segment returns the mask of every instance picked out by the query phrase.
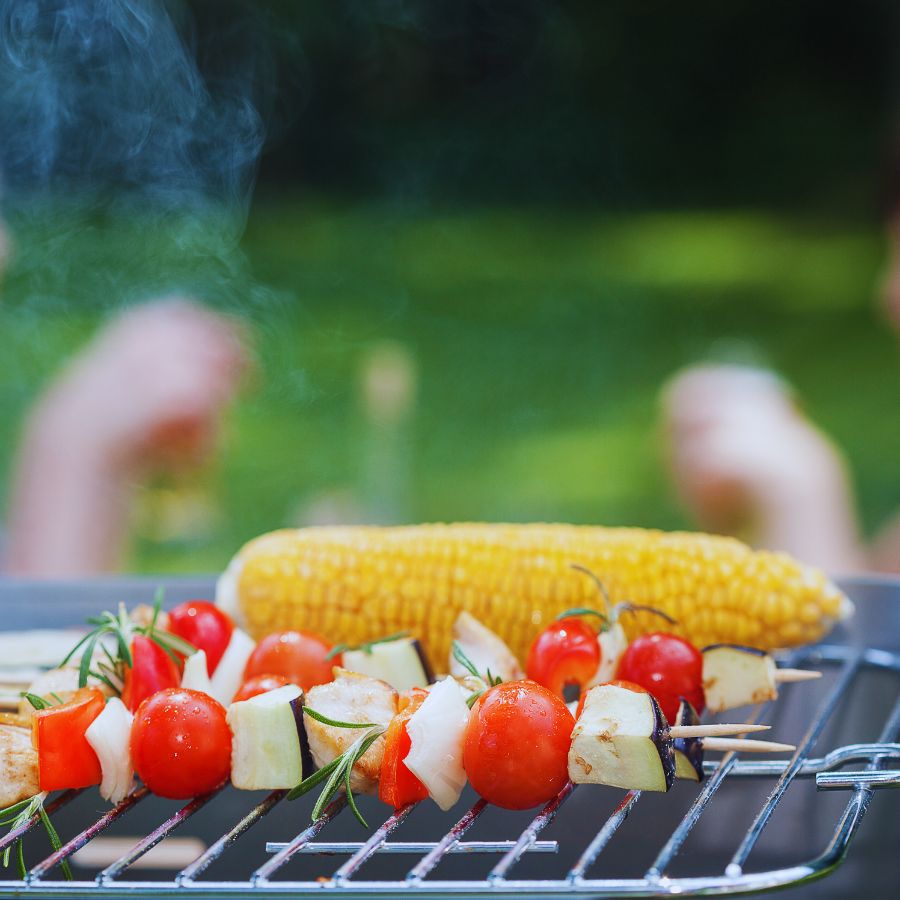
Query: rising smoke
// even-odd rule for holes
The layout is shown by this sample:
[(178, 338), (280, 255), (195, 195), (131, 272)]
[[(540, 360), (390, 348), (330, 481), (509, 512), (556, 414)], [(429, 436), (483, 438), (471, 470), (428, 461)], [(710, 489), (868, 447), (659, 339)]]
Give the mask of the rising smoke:
[[(0, 0), (0, 207), (16, 233), (17, 262), (7, 300), (16, 303), (26, 281), (30, 304), (89, 302), (108, 305), (160, 290), (187, 290), (203, 294), (233, 294), (243, 264), (236, 247), (245, 219), (265, 132), (261, 110), (269, 89), (264, 68), (266, 57), (250, 30), (228, 45), (229, 58), (198, 41), (187, 7), (180, 3), (149, 0)], [(85, 233), (94, 236), (93, 248), (86, 250)]]

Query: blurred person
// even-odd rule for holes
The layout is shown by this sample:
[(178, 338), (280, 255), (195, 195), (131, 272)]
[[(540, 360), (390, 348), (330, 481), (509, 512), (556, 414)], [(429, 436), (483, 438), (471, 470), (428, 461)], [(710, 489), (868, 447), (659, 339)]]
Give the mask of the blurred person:
[(127, 544), (136, 487), (151, 473), (196, 465), (215, 449), (221, 415), (233, 399), (248, 358), (237, 324), (191, 300), (168, 297), (122, 311), (57, 375), (27, 415), (15, 463), (9, 515), (5, 568), (9, 574), (46, 577), (73, 576), (115, 570), (121, 563)]
[(870, 564), (860, 541), (849, 476), (841, 454), (828, 437), (803, 415), (787, 386), (769, 371), (743, 366), (701, 364), (678, 374), (664, 389), (663, 402), (670, 452), (669, 460), (680, 499), (701, 528), (712, 532), (734, 534), (756, 546), (781, 550), (835, 573), (853, 572)]
[[(741, 535), (754, 545), (785, 551), (837, 574), (867, 569), (900, 572), (900, 514), (896, 514), (868, 546), (862, 540), (855, 509), (851, 479), (839, 448), (803, 414), (786, 385), (772, 373), (750, 367), (702, 365), (679, 372), (663, 391), (663, 414), (669, 438), (671, 469), (682, 501), (703, 529)], [(884, 210), (887, 227), (888, 259), (878, 298), (889, 322), (900, 334), (900, 143), (890, 153), (884, 184)]]

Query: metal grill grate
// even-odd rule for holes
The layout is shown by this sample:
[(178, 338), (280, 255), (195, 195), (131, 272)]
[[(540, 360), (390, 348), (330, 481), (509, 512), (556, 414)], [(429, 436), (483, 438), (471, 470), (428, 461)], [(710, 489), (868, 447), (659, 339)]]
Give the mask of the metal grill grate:
[[(262, 831), (254, 828), (284, 800), (285, 791), (272, 792), (171, 880), (149, 881), (122, 879), (142, 856), (214, 800), (221, 790), (189, 802), (91, 880), (61, 881), (58, 865), (145, 800), (147, 792), (141, 788), (30, 869), (25, 880), (0, 880), (0, 896), (196, 895), (200, 897), (270, 893), (297, 895), (326, 891), (348, 897), (375, 894), (485, 895), (498, 893), (537, 896), (557, 893), (650, 896), (757, 891), (801, 882), (826, 873), (838, 865), (868, 809), (875, 788), (900, 786), (900, 769), (885, 769), (886, 762), (899, 759), (900, 699), (895, 699), (875, 743), (843, 745), (816, 759), (810, 755), (838, 708), (864, 672), (877, 672), (890, 679), (891, 698), (897, 698), (900, 654), (832, 645), (812, 648), (791, 655), (789, 663), (818, 665), (834, 673), (824, 700), (808, 713), (806, 729), (791, 760), (745, 761), (730, 753), (717, 764), (706, 763), (709, 776), (642, 876), (631, 878), (598, 878), (589, 873), (641, 799), (640, 791), (628, 792), (598, 830), (586, 835), (583, 848), (563, 877), (542, 879), (516, 878), (516, 868), (527, 855), (556, 853), (560, 848), (556, 840), (541, 840), (542, 833), (564, 809), (576, 790), (570, 784), (515, 836), (489, 840), (466, 840), (466, 834), (485, 814), (486, 804), (479, 800), (437, 841), (396, 841), (391, 837), (406, 821), (415, 822), (416, 804), (391, 814), (364, 842), (328, 841), (328, 829), (345, 808), (343, 797), (332, 802), (321, 817), (285, 843), (266, 843), (270, 858), (240, 881), (203, 880), (204, 873), (242, 838), (247, 842)], [(746, 863), (779, 805), (797, 781), (815, 778), (819, 789), (845, 789), (850, 794), (822, 851), (799, 864), (762, 871), (745, 871)], [(748, 779), (769, 779), (773, 785), (742, 838), (735, 834), (733, 855), (725, 868), (686, 878), (669, 874), (677, 856), (706, 811), (715, 803), (726, 783), (744, 788)], [(452, 880), (437, 878), (434, 870), (447, 857), (458, 854), (491, 854), (499, 857), (484, 879)], [(304, 881), (275, 879), (292, 859), (312, 854), (324, 864), (333, 855), (349, 857), (326, 877)], [(365, 880), (357, 876), (372, 858), (390, 855), (418, 857), (402, 879)], [(0, 851), (37, 825), (36, 819), (0, 840)], [(47, 806), (51, 815), (75, 798), (80, 791), (67, 791)], [(849, 763), (865, 764), (860, 771), (840, 770)], [(771, 704), (758, 710), (761, 720), (772, 711)], [(604, 790), (589, 785), (577, 791)]]

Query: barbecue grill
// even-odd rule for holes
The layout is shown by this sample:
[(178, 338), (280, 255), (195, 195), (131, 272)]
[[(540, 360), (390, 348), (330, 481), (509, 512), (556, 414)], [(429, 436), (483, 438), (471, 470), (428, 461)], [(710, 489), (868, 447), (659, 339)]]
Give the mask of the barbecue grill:
[[(894, 897), (900, 877), (893, 831), (895, 806), (890, 798), (873, 796), (880, 789), (900, 784), (900, 581), (865, 579), (842, 584), (857, 604), (857, 615), (821, 643), (786, 655), (785, 664), (821, 667), (825, 676), (818, 682), (785, 686), (778, 701), (750, 711), (750, 716), (773, 725), (774, 737), (798, 744), (790, 759), (743, 759), (733, 753), (705, 764), (708, 777), (702, 785), (679, 783), (665, 796), (591, 786), (567, 787), (538, 814), (500, 811), (467, 794), (457, 810), (444, 814), (428, 801), (388, 814), (378, 801), (361, 798), (362, 810), (374, 828), (365, 832), (337, 798), (314, 824), (309, 821), (312, 797), (286, 803), (283, 790), (259, 795), (226, 788), (181, 804), (160, 800), (139, 788), (119, 805), (105, 810), (96, 790), (63, 792), (46, 806), (64, 843), (54, 852), (36, 821), (0, 839), (0, 851), (23, 835), (28, 873), (24, 881), (0, 869), (0, 897), (194, 896), (331, 894), (355, 898), (377, 894), (538, 897), (552, 894), (653, 896), (742, 893), (794, 886), (791, 896)], [(0, 580), (3, 630), (78, 625), (100, 609), (148, 601), (159, 581), (128, 579), (62, 584)], [(166, 582), (168, 604), (213, 594), (210, 579), (177, 579)], [(147, 868), (159, 846), (171, 848), (157, 868)], [(60, 862), (71, 861), (75, 880), (63, 881)]]

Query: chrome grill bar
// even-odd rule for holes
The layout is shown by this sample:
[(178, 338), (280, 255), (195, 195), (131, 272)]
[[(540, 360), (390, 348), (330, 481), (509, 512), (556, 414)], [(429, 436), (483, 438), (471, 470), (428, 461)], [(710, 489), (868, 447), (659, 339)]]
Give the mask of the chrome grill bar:
[(135, 862), (208, 803), (223, 789), (220, 788), (207, 794), (197, 797), (192, 800), (139, 842), (128, 852), (98, 874), (97, 883), (102, 884), (113, 882), (117, 878)]
[(325, 808), (321, 816), (308, 827), (294, 838), (285, 848), (277, 853), (269, 860), (252, 874), (250, 879), (254, 886), (266, 883), (273, 874), (290, 860), (305, 845), (311, 842), (329, 822), (343, 810), (347, 803), (345, 795), (341, 795), (329, 803)]
[(488, 874), (487, 879), (489, 883), (496, 883), (503, 880), (508, 872), (518, 861), (521, 857), (535, 842), (539, 834), (553, 821), (562, 805), (575, 789), (570, 781), (554, 799), (549, 802), (524, 830), (514, 845)]
[(852, 682), (862, 662), (862, 654), (857, 654), (846, 662), (837, 682), (819, 710), (788, 765), (782, 774), (732, 858), (725, 872), (733, 877), (741, 873), (743, 866), (782, 797), (801, 767), (804, 760), (818, 739), (828, 720)]
[[(457, 842), (446, 850), (446, 854), (479, 854), (504, 853), (514, 846), (515, 842), (511, 840), (487, 840), (480, 841)], [(297, 852), (304, 854), (353, 855), (366, 845), (361, 842), (317, 841), (314, 845), (303, 845)], [(419, 855), (431, 852), (436, 847), (435, 843), (426, 841), (416, 842), (384, 841), (376, 851), (382, 855)], [(558, 851), (558, 841), (537, 841), (529, 848), (529, 852), (553, 853)], [(267, 842), (266, 847), (267, 852), (277, 852), (287, 846), (284, 842)]]
[(369, 858), (383, 846), (389, 835), (399, 827), (417, 805), (415, 801), (394, 812), (351, 857), (334, 873), (333, 880), (337, 885), (350, 879)]
[[(37, 813), (28, 818), (22, 825), (6, 834), (0, 841), (0, 854), (8, 847), (14, 845), (17, 840), (27, 834), (41, 819)], [(67, 790), (48, 804), (45, 808), (48, 815), (65, 806), (82, 793), (84, 789)]]
[(629, 791), (614, 812), (609, 817), (575, 864), (569, 871), (566, 877), (569, 882), (576, 883), (582, 879), (585, 872), (593, 863), (612, 838), (615, 833), (631, 812), (641, 795), (641, 791)]
[(480, 798), (457, 822), (406, 876), (407, 882), (417, 884), (427, 877), (438, 864), (446, 853), (450, 852), (451, 848), (457, 845), (462, 837), (483, 813), (487, 806), (487, 802)]
[(133, 791), (118, 804), (44, 860), (30, 870), (26, 879), (29, 883), (34, 883), (43, 877), (49, 871), (83, 847), (91, 840), (134, 807), (150, 793), (144, 786)]
[(266, 798), (237, 823), (234, 827), (212, 844), (200, 857), (180, 872), (178, 878), (179, 885), (187, 885), (199, 876), (245, 833), (269, 813), (287, 794), (287, 790), (274, 790)]

